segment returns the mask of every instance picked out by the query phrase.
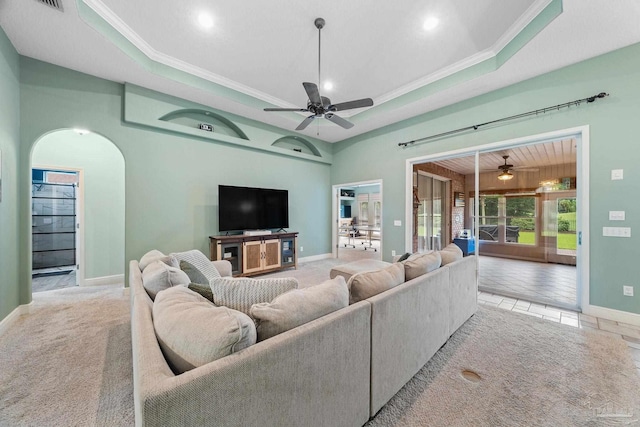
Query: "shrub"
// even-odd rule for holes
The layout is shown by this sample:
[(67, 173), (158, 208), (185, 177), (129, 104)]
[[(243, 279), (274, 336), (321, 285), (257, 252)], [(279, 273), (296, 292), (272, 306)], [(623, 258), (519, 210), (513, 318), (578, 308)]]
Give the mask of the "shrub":
[(512, 226), (518, 226), (520, 229), (520, 231), (533, 231), (535, 228), (535, 220), (532, 218), (512, 218), (510, 222), (511, 227)]
[(558, 219), (558, 232), (566, 232), (570, 231), (571, 224), (569, 220), (562, 219)]

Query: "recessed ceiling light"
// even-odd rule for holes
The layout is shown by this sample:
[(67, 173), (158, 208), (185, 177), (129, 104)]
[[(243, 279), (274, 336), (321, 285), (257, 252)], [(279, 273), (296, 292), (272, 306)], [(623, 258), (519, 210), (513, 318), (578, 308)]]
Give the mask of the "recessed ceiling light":
[(423, 28), (428, 31), (435, 29), (438, 26), (439, 22), (438, 18), (434, 17), (435, 16), (430, 16), (424, 21)]
[(77, 129), (73, 129), (75, 133), (77, 133), (79, 135), (86, 135), (92, 132), (88, 131), (90, 130), (75, 128)]
[(333, 83), (329, 82), (325, 82), (323, 87), (325, 91), (326, 90), (329, 91), (333, 90)]
[(214, 23), (211, 15), (205, 12), (201, 12), (198, 16), (198, 22), (203, 28), (208, 29), (212, 27)]

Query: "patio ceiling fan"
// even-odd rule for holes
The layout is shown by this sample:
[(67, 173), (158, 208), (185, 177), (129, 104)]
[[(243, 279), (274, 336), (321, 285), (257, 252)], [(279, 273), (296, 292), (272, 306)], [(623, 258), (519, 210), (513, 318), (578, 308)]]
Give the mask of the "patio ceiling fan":
[[(509, 155), (503, 155), (504, 163), (498, 166), (497, 169), (502, 172), (496, 177), (502, 181), (511, 180), (514, 176), (512, 171), (525, 172), (536, 172), (539, 170), (536, 168), (530, 168), (525, 166), (519, 167), (507, 163)], [(494, 169), (487, 170), (481, 170), (481, 172), (488, 172), (496, 170)]]
[[(295, 130), (303, 130), (315, 119), (320, 118), (324, 118), (346, 129), (352, 128), (354, 124), (336, 114), (334, 112), (358, 108), (373, 106), (373, 99), (367, 98), (333, 104), (329, 98), (320, 95), (318, 87), (315, 83), (307, 82), (302, 82), (303, 86), (308, 96), (307, 108), (264, 108), (264, 111), (271, 112), (281, 112), (285, 111), (300, 112), (310, 112), (312, 114), (303, 120)], [(324, 18), (316, 18), (314, 24), (318, 30), (319, 41), (318, 48), (318, 85), (321, 81), (321, 31), (325, 24)]]

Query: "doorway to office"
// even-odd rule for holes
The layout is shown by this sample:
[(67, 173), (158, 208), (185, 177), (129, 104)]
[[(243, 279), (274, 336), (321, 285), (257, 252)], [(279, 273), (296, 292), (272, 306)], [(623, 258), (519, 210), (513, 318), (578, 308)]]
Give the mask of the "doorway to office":
[(382, 180), (335, 185), (332, 187), (333, 195), (333, 207), (332, 211), (333, 227), (333, 256), (347, 262), (360, 259), (382, 259), (382, 213), (383, 209), (382, 186)]
[[(428, 164), (456, 172), (464, 177), (464, 191), (455, 190), (448, 203), (452, 206), (461, 205), (462, 213), (456, 212), (448, 217), (455, 223), (459, 223), (462, 231), (471, 235), (473, 239), (455, 243), (467, 243), (479, 257), (479, 290), (573, 310), (584, 308), (588, 302), (588, 192), (588, 126), (537, 136), (508, 141), (415, 159), (407, 160), (407, 173), (415, 173), (418, 165)], [(509, 178), (503, 179), (503, 164), (510, 165)], [(415, 248), (414, 236), (408, 235), (405, 240)], [(451, 237), (454, 242), (460, 238), (459, 233), (453, 232)], [(416, 206), (406, 206), (407, 212)], [(417, 234), (413, 228), (410, 233)]]

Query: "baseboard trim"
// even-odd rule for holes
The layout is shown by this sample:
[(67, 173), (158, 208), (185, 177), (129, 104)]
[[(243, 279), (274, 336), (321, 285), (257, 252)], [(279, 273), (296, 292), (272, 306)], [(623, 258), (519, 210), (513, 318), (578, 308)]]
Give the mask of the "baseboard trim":
[(312, 256), (300, 258), (298, 260), (299, 263), (302, 263), (316, 261), (332, 258), (334, 256), (330, 253), (325, 253), (327, 254), (323, 254)]
[(590, 305), (582, 308), (583, 313), (588, 315), (631, 325), (640, 326), (640, 315), (638, 314), (623, 311), (597, 306)]
[(2, 336), (5, 332), (9, 330), (13, 322), (15, 322), (21, 315), (30, 313), (30, 307), (32, 303), (28, 303), (30, 304), (21, 305), (17, 307), (7, 316), (0, 322), (0, 336)]
[(111, 285), (122, 284), (124, 285), (124, 274), (120, 274), (116, 275), (99, 277), (95, 278), (85, 279), (82, 286), (84, 287), (97, 286)]

